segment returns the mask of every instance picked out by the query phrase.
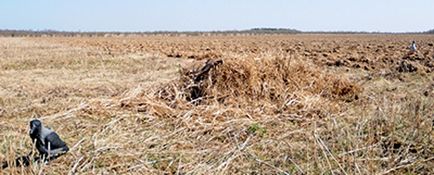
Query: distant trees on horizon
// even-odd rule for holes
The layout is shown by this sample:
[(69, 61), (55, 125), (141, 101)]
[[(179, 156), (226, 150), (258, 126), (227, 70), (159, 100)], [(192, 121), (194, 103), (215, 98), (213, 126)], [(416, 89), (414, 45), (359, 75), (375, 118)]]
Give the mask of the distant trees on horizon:
[(434, 29), (429, 30), (425, 32), (394, 33), (381, 32), (347, 31), (302, 31), (294, 29), (284, 28), (253, 28), (246, 30), (238, 30), (216, 31), (164, 31), (142, 32), (73, 32), (67, 31), (45, 30), (4, 30), (0, 30), (0, 36), (15, 37), (51, 37), (56, 36), (71, 37), (75, 36), (94, 37), (114, 36), (135, 35), (142, 36), (153, 35), (176, 36), (198, 36), (221, 35), (229, 35), (227, 36), (236, 35), (263, 35), (286, 34), (434, 34)]

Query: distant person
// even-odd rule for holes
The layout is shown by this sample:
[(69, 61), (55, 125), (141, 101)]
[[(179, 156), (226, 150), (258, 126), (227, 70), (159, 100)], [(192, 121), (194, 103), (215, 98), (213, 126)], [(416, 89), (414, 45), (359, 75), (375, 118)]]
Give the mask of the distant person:
[(412, 41), (412, 43), (410, 47), (410, 51), (411, 55), (412, 53), (416, 53), (417, 51), (416, 42), (414, 41)]

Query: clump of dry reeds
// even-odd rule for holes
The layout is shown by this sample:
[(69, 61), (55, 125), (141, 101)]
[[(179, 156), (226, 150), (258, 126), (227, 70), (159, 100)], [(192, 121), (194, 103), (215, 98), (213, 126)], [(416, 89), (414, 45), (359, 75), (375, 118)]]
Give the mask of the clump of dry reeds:
[(171, 101), (176, 100), (199, 101), (203, 104), (207, 104), (218, 103), (228, 105), (234, 104), (246, 106), (250, 106), (256, 103), (272, 103), (278, 106), (282, 106), (289, 97), (295, 95), (300, 97), (317, 95), (328, 100), (340, 100), (344, 99), (350, 101), (358, 98), (361, 89), (358, 85), (338, 76), (325, 73), (316, 68), (306, 61), (285, 59), (281, 58), (257, 59), (226, 59), (222, 65), (217, 65), (204, 75), (198, 80), (197, 73), (200, 69), (193, 71), (184, 71), (179, 82), (175, 84), (171, 84), (166, 88), (158, 92), (161, 98)]

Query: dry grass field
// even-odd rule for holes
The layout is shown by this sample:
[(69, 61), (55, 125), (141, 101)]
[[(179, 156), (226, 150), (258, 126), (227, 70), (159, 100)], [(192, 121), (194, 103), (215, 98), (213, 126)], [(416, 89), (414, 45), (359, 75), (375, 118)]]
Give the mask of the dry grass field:
[[(67, 154), (47, 164), (33, 164), (28, 167), (13, 167), (0, 170), (3, 174), (434, 174), (434, 35), (315, 35), (254, 36), (188, 36), (56, 37), (0, 38), (0, 161), (13, 162), (16, 157), (28, 154), (33, 148), (28, 132), (28, 121), (38, 117), (46, 125), (57, 131), (71, 149)], [(207, 59), (224, 61), (204, 73), (200, 71)], [(412, 39), (416, 41), (419, 49), (418, 53), (408, 55), (408, 47)]]

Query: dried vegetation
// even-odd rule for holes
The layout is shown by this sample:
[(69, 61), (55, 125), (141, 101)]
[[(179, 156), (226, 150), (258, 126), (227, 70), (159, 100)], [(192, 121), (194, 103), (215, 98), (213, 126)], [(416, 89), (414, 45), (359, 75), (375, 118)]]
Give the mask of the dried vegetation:
[[(0, 160), (10, 161), (15, 157), (26, 153), (32, 148), (26, 133), (27, 122), (33, 117), (37, 116), (60, 133), (71, 148), (71, 152), (47, 165), (33, 165), (28, 168), (16, 168), (1, 170), (10, 173), (42, 173), (54, 174), (79, 173), (94, 174), (113, 173), (152, 174), (400, 174), (432, 174), (434, 170), (434, 78), (432, 65), (434, 61), (432, 44), (434, 40), (433, 36), (411, 36), (294, 35), (288, 36), (213, 37), (131, 37), (109, 38), (3, 38), (1, 72), (0, 131)], [(414, 38), (420, 43), (420, 54), (407, 55), (407, 41)], [(51, 62), (46, 56), (38, 57), (34, 52), (54, 57)], [(61, 76), (66, 72), (72, 76)]]

